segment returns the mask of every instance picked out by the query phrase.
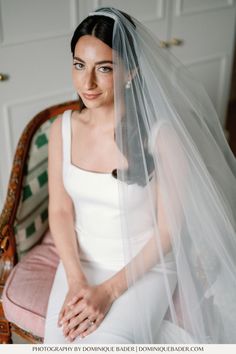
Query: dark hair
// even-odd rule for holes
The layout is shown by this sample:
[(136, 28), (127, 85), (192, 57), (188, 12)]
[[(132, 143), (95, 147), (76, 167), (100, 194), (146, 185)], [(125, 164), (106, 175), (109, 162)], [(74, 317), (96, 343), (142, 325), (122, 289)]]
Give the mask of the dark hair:
[[(114, 25), (114, 19), (108, 16), (103, 15), (99, 15), (99, 10), (98, 15), (94, 16), (89, 16), (82, 21), (75, 30), (73, 36), (71, 40), (71, 51), (74, 56), (75, 46), (81, 36), (85, 35), (92, 35), (99, 39), (112, 48), (113, 29)], [(124, 12), (119, 10), (115, 10), (120, 12), (135, 28), (135, 24), (130, 16)], [(101, 11), (107, 8), (100, 8)]]
[[(100, 15), (98, 10), (98, 15), (89, 16), (82, 21), (75, 30), (71, 42), (71, 52), (74, 57), (75, 47), (80, 38), (85, 35), (91, 35), (99, 39), (111, 48), (116, 50), (115, 43), (113, 45), (113, 37), (114, 19), (108, 16)], [(142, 177), (138, 176), (138, 167), (142, 158), (142, 151), (136, 152), (133, 158), (133, 169), (134, 175), (130, 176), (130, 170), (125, 171), (126, 179), (127, 183), (136, 183), (140, 185), (145, 185), (146, 181), (144, 181)], [(133, 59), (133, 67), (129, 62), (129, 69), (134, 69), (139, 70), (138, 59), (135, 48), (135, 43), (128, 30), (124, 27), (127, 42), (132, 50)], [(123, 127), (124, 120), (121, 120), (120, 123), (123, 134), (130, 143), (136, 144), (138, 139), (140, 138), (138, 132), (134, 132), (133, 127)], [(147, 163), (147, 169), (149, 174), (152, 172), (154, 167), (153, 160), (146, 148), (145, 155)], [(129, 15), (119, 10), (115, 10), (120, 12), (129, 22), (134, 28), (137, 28)], [(147, 134), (144, 125), (141, 130), (143, 133), (142, 141), (147, 141)], [(81, 98), (79, 96), (80, 112), (85, 108), (85, 106)], [(117, 170), (113, 170), (112, 173), (113, 177), (117, 178)], [(126, 106), (132, 106), (131, 101), (126, 97), (128, 105)], [(123, 52), (118, 51), (120, 58), (124, 57)], [(139, 119), (139, 126), (143, 125), (143, 120)], [(136, 104), (134, 109), (139, 112), (139, 110)], [(100, 8), (101, 11), (107, 8)], [(137, 167), (137, 170), (134, 168)], [(135, 90), (134, 86), (133, 90)]]

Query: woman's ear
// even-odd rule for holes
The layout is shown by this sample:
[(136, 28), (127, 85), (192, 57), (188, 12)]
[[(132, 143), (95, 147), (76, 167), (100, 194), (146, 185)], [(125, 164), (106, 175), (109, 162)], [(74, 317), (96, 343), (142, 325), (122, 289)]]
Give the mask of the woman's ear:
[(125, 85), (126, 89), (129, 89), (131, 86), (133, 80), (137, 74), (138, 70), (137, 68), (134, 68), (132, 71), (127, 74), (126, 84)]
[(133, 78), (134, 79), (138, 72), (138, 68), (136, 66), (133, 70), (128, 73), (128, 77), (127, 80), (131, 82), (132, 82)]

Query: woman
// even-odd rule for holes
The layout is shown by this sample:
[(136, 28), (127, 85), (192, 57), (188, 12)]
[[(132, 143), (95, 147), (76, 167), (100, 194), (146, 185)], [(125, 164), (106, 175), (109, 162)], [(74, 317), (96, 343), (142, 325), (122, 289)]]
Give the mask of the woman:
[(57, 270), (49, 301), (45, 329), (45, 343), (142, 343), (231, 343), (235, 342), (236, 318), (236, 267), (235, 260), (236, 248), (235, 229), (236, 183), (236, 165), (210, 101), (202, 88), (173, 56), (160, 47), (157, 39), (135, 19), (113, 8), (102, 8), (89, 15), (75, 30), (71, 43), (73, 59), (73, 81), (80, 100), (80, 112), (67, 111), (53, 123), (50, 133), (49, 148), (49, 223), (61, 261)]

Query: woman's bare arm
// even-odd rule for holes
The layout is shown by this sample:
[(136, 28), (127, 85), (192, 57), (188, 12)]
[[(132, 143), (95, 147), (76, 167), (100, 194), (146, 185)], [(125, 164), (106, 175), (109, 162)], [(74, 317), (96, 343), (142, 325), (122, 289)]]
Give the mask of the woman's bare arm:
[[(132, 281), (136, 281), (160, 261), (156, 237), (156, 235), (153, 235), (137, 255), (124, 267), (111, 278), (106, 281), (107, 286), (111, 288), (111, 292), (115, 300), (117, 298), (128, 289), (127, 276), (128, 268), (135, 269), (134, 274), (132, 274)], [(157, 186), (157, 212), (158, 226), (160, 238), (160, 242), (162, 250), (164, 256), (170, 251), (172, 247), (171, 242), (164, 211), (162, 199), (159, 188)]]
[(82, 271), (79, 256), (77, 240), (76, 234), (74, 228), (74, 210), (73, 203), (70, 197), (64, 187), (63, 180), (63, 162), (62, 129), (61, 125), (62, 123), (62, 117), (60, 116), (52, 123), (49, 136), (48, 157), (48, 170), (49, 206), (49, 225), (58, 253), (61, 259), (66, 272), (68, 283), (70, 286), (70, 283), (84, 281), (85, 277)]

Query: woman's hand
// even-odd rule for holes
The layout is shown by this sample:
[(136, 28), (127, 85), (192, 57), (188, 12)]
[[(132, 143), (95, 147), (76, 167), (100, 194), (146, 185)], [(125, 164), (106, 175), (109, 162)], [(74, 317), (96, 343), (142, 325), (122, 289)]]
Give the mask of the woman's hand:
[(70, 285), (62, 307), (58, 317), (58, 326), (62, 326), (64, 318), (64, 317), (70, 309), (70, 308), (68, 305), (68, 304), (73, 298), (77, 297), (77, 296), (82, 288), (87, 285), (87, 282), (85, 281), (81, 282), (74, 282), (73, 285)]
[(92, 286), (85, 284), (72, 299), (68, 303), (62, 319), (64, 335), (71, 341), (75, 339), (78, 335), (81, 339), (82, 338), (91, 333), (100, 325), (105, 316), (109, 310), (115, 298), (109, 286), (108, 287), (106, 282), (96, 286)]

